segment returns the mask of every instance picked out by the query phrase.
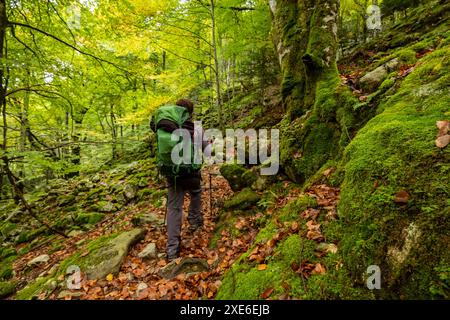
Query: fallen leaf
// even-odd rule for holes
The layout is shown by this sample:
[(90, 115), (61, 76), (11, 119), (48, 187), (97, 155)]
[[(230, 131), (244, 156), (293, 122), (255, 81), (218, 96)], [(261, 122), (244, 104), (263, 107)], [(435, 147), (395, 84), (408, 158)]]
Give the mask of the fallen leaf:
[(257, 271), (262, 271), (267, 269), (267, 265), (265, 264), (259, 264), (257, 269), (259, 270)]
[(409, 200), (410, 196), (408, 192), (404, 190), (402, 190), (396, 193), (394, 198), (394, 202), (398, 204), (407, 204)]
[(317, 263), (311, 273), (312, 274), (324, 274), (326, 273), (326, 269), (325, 268), (321, 263)]
[(437, 120), (436, 125), (439, 130), (439, 136), (442, 136), (447, 134), (450, 130), (450, 121), (438, 121)]
[(446, 134), (446, 135), (440, 137), (436, 139), (435, 143), (437, 147), (442, 149), (446, 147), (450, 142), (450, 135)]
[(269, 298), (269, 296), (273, 293), (274, 289), (275, 288), (268, 288), (268, 289), (264, 291), (261, 295), (262, 300), (263, 299), (265, 299)]
[(114, 274), (109, 274), (106, 276), (106, 280), (109, 282), (113, 281), (114, 276), (112, 275)]

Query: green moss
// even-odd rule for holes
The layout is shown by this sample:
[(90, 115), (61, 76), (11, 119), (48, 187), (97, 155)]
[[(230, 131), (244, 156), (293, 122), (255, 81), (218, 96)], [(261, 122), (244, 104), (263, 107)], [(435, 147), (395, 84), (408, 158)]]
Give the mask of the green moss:
[(154, 191), (154, 190), (149, 188), (145, 188), (141, 190), (138, 193), (138, 199), (142, 200), (145, 199), (151, 195)]
[(313, 241), (306, 240), (297, 235), (291, 235), (284, 240), (277, 246), (273, 255), (269, 257), (266, 263), (268, 267), (264, 270), (258, 270), (257, 266), (247, 260), (247, 254), (253, 250), (253, 247), (237, 261), (230, 270), (226, 273), (216, 299), (261, 299), (261, 294), (266, 290), (270, 288), (274, 289), (270, 297), (275, 298), (282, 294), (286, 294), (291, 297), (296, 298), (301, 298), (305, 296), (305, 287), (301, 277), (292, 270), (291, 264), (294, 262), (298, 264), (305, 259), (307, 260), (314, 259), (314, 249), (316, 245)]
[(44, 226), (37, 229), (28, 231), (25, 231), (20, 234), (16, 240), (16, 243), (19, 244), (28, 242), (32, 241), (38, 237), (39, 236), (45, 234), (49, 230)]
[(395, 78), (390, 75), (383, 81), (378, 90), (379, 91), (383, 93), (385, 92), (395, 85)]
[(12, 256), (16, 256), (17, 254), (17, 252), (15, 248), (9, 247), (3, 247), (5, 248), (0, 248), (0, 259), (4, 259)]
[(290, 202), (275, 215), (280, 219), (281, 222), (285, 222), (298, 220), (302, 212), (309, 208), (317, 208), (317, 200), (309, 195), (302, 195), (295, 200)]
[(164, 203), (165, 200), (166, 202), (167, 194), (167, 190), (165, 189), (161, 189), (159, 190), (153, 191), (150, 197), (150, 200), (153, 206), (160, 208)]
[(249, 208), (256, 204), (260, 199), (260, 196), (249, 188), (245, 188), (230, 199), (225, 202), (224, 204), (224, 208), (227, 209), (239, 209), (244, 210)]
[(406, 64), (414, 64), (417, 60), (416, 56), (416, 52), (413, 50), (408, 48), (403, 50), (402, 50), (397, 53), (396, 56), (402, 62)]
[(250, 170), (245, 170), (247, 171), (242, 174), (242, 178), (245, 182), (246, 180), (246, 186), (252, 186), (256, 181), (258, 177), (256, 173), (254, 171)]
[[(450, 194), (448, 179), (450, 175), (450, 149), (439, 150), (434, 144), (437, 132), (436, 121), (446, 119), (445, 114), (448, 110), (448, 90), (450, 63), (450, 48), (445, 47), (425, 57), (412, 74), (405, 79), (396, 94), (382, 101), (379, 109), (380, 113), (363, 128), (345, 151), (345, 178), (342, 189), (339, 211), (343, 220), (341, 232), (342, 260), (355, 287), (364, 285), (358, 275), (362, 275), (369, 264), (376, 264), (382, 267), (385, 286), (378, 294), (385, 298), (430, 298), (430, 285), (439, 281), (437, 273), (433, 268), (442, 260), (449, 264), (450, 260), (448, 251), (449, 241), (447, 234), (450, 227), (448, 198)], [(388, 248), (402, 248), (406, 240), (405, 230), (413, 225), (421, 232), (420, 241), (413, 244), (411, 250), (400, 263), (387, 255)], [(394, 203), (394, 195), (401, 190), (407, 190), (410, 195), (409, 203), (403, 206)]]
[(79, 213), (74, 221), (78, 224), (89, 224), (94, 225), (101, 221), (102, 221), (105, 216), (104, 214), (100, 213)]
[(13, 231), (17, 228), (17, 224), (8, 222), (7, 222), (3, 224), (2, 225), (0, 228), (0, 234), (6, 237), (7, 236)]
[(312, 109), (303, 116), (289, 123), (289, 119), (284, 119), (281, 127), (280, 162), (290, 178), (297, 182), (302, 183), (317, 172), (327, 161), (337, 158), (350, 141), (350, 133), (359, 127), (361, 120), (355, 115), (354, 106), (358, 103), (348, 88), (341, 85), (336, 68), (331, 66), (329, 71), (323, 73), (318, 79), (314, 96), (310, 97), (313, 101)]
[(250, 186), (247, 181), (243, 178), (243, 176), (247, 171), (244, 167), (236, 164), (225, 164), (220, 167), (220, 172), (223, 177), (227, 180), (232, 190), (236, 192), (237, 191), (241, 190), (246, 187)]
[(46, 290), (46, 284), (51, 278), (52, 280), (52, 276), (48, 276), (46, 277), (42, 277), (37, 279), (33, 282), (29, 284), (24, 288), (18, 292), (17, 293), (15, 297), (16, 300), (31, 300), (35, 298), (38, 295), (45, 290)]
[(15, 255), (4, 258), (2, 258), (0, 264), (0, 280), (6, 280), (10, 279), (13, 275), (13, 271), (12, 264), (16, 257)]
[(16, 287), (16, 283), (14, 282), (0, 282), (0, 299), (3, 298), (4, 298), (14, 293)]

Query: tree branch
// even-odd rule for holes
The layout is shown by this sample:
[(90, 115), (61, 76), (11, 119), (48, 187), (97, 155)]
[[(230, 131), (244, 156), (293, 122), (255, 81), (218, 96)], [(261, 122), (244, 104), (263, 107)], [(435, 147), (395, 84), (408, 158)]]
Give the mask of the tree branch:
[(59, 42), (81, 54), (88, 56), (99, 62), (103, 62), (111, 65), (120, 70), (124, 72), (129, 72), (116, 64), (107, 60), (100, 58), (90, 53), (86, 52), (67, 42), (54, 35), (35, 27), (25, 24), (19, 22), (15, 22), (9, 21), (7, 26), (18, 26), (30, 29), (31, 30), (38, 32)]

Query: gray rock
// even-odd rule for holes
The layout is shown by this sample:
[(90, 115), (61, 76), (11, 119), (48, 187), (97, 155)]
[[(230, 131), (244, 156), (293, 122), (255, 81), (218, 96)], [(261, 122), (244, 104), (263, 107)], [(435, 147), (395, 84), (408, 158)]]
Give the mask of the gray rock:
[(166, 279), (171, 279), (181, 274), (185, 274), (188, 276), (197, 273), (204, 272), (209, 270), (209, 265), (205, 260), (197, 258), (181, 258), (173, 261), (160, 270), (159, 273), (160, 276)]
[(387, 70), (384, 66), (381, 66), (368, 73), (360, 79), (360, 84), (363, 89), (370, 91), (374, 91), (382, 82), (388, 75), (388, 71)]
[(77, 237), (83, 234), (84, 234), (84, 232), (80, 230), (73, 230), (69, 232), (68, 235), (70, 237)]
[(386, 63), (384, 65), (388, 72), (392, 72), (396, 70), (400, 66), (400, 62), (398, 58), (394, 58)]
[(359, 81), (362, 88), (366, 90), (371, 92), (375, 91), (378, 87), (385, 79), (389, 73), (397, 69), (400, 65), (400, 61), (396, 58), (391, 60), (379, 67), (363, 76)]
[(140, 228), (137, 228), (130, 231), (124, 232), (112, 239), (108, 241), (103, 245), (85, 257), (86, 261), (85, 265), (86, 265), (85, 272), (88, 279), (101, 279), (105, 277), (109, 274), (117, 274), (119, 271), (123, 261), (128, 253), (130, 247), (143, 238), (146, 231)]
[(47, 290), (51, 291), (55, 290), (58, 286), (58, 282), (56, 280), (52, 279), (50, 279), (46, 284), (46, 286)]
[(152, 259), (156, 258), (157, 254), (156, 248), (156, 244), (154, 243), (149, 243), (138, 255), (138, 257), (142, 259)]
[(149, 214), (138, 215), (140, 216), (133, 217), (132, 222), (134, 226), (142, 226), (149, 225), (149, 224), (158, 226), (164, 225), (164, 219), (153, 213), (147, 213)]
[(267, 187), (268, 183), (268, 179), (264, 176), (258, 176), (257, 180), (253, 183), (252, 188), (254, 190), (260, 191), (264, 191)]
[(116, 196), (116, 200), (118, 204), (119, 203), (121, 205), (127, 204), (126, 203), (127, 201), (124, 195), (120, 193)]
[(129, 200), (131, 200), (135, 198), (138, 190), (137, 190), (136, 186), (135, 186), (128, 184), (124, 187), (124, 193), (125, 197)]
[(109, 213), (115, 211), (115, 205), (111, 202), (105, 202), (107, 203), (102, 204), (100, 208), (100, 211), (105, 213)]
[(37, 266), (35, 265), (43, 264), (47, 263), (50, 259), (50, 256), (46, 254), (42, 255), (41, 255), (31, 260), (27, 263), (27, 266), (32, 267)]
[(63, 299), (67, 297), (74, 298), (79, 298), (84, 294), (81, 292), (77, 292), (65, 291), (61, 291), (58, 296), (57, 299)]
[(126, 172), (127, 174), (131, 174), (136, 170), (139, 165), (139, 162), (136, 161), (126, 166)]

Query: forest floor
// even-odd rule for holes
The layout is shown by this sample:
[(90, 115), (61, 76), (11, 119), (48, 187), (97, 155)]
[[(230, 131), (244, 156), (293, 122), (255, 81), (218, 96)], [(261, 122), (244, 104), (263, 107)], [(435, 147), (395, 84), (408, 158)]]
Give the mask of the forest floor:
[[(145, 238), (131, 247), (117, 275), (108, 275), (105, 279), (89, 280), (82, 274), (81, 288), (77, 290), (67, 290), (57, 287), (50, 291), (45, 291), (35, 298), (42, 299), (79, 299), (134, 300), (161, 299), (214, 299), (224, 274), (242, 254), (250, 249), (258, 232), (257, 220), (265, 214), (272, 214), (273, 210), (284, 207), (287, 203), (303, 193), (299, 188), (292, 188), (287, 196), (281, 196), (276, 199), (275, 208), (264, 213), (260, 212), (239, 217), (234, 223), (234, 228), (240, 231), (237, 237), (228, 227), (218, 232), (216, 224), (219, 216), (223, 211), (222, 204), (233, 195), (228, 183), (218, 172), (217, 165), (203, 169), (203, 189), (202, 202), (204, 214), (204, 228), (193, 233), (189, 232), (186, 216), (189, 203), (188, 195), (185, 199), (182, 235), (181, 258), (175, 261), (176, 265), (186, 258), (202, 259), (208, 264), (209, 270), (205, 272), (182, 273), (171, 279), (166, 279), (160, 275), (160, 271), (168, 264), (164, 255), (166, 243), (166, 229), (165, 225), (149, 224), (145, 226), (146, 232)], [(26, 264), (34, 258), (49, 252), (51, 248), (51, 243), (45, 243), (15, 261), (14, 269), (18, 282), (29, 283), (36, 278), (48, 275), (66, 259), (81, 249), (79, 243), (87, 243), (117, 231), (117, 225), (123, 226), (122, 232), (133, 228), (132, 218), (143, 213), (152, 213), (163, 219), (165, 215), (165, 206), (158, 208), (145, 201), (137, 204), (123, 214), (119, 212), (102, 221), (92, 230), (66, 240), (61, 250), (51, 254), (51, 260), (34, 268), (31, 273)], [(322, 185), (315, 185), (305, 193), (316, 198), (320, 209), (324, 209), (333, 212), (339, 196), (339, 190)], [(141, 259), (138, 255), (150, 243), (155, 243), (159, 257), (152, 259)], [(256, 246), (255, 255), (264, 255), (264, 246), (276, 245), (276, 241), (269, 241), (268, 243)], [(298, 232), (299, 226), (288, 225), (279, 237)], [(301, 272), (314, 272), (316, 266), (304, 265)], [(267, 298), (272, 292), (274, 288), (267, 288), (262, 298)], [(261, 263), (258, 268), (264, 270), (265, 264)], [(61, 275), (58, 281), (64, 281), (65, 276)], [(209, 181), (211, 181), (212, 195), (210, 195)], [(320, 231), (312, 235), (320, 238)], [(215, 246), (210, 244), (215, 236)], [(284, 181), (286, 188), (291, 182)], [(313, 229), (317, 226), (309, 222)], [(80, 255), (88, 255), (89, 250)]]

